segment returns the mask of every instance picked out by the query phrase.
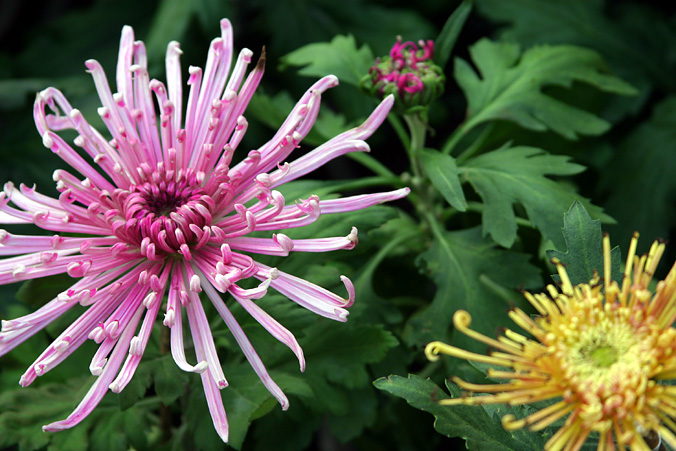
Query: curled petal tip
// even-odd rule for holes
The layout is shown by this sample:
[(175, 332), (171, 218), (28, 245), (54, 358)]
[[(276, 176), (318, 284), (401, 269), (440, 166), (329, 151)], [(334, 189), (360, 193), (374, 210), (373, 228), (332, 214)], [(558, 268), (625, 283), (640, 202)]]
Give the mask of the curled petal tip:
[(208, 363), (205, 361), (199, 361), (194, 367), (193, 372), (198, 373), (200, 374), (205, 372), (208, 368)]
[(343, 307), (349, 307), (354, 304), (355, 298), (355, 293), (356, 295), (355, 289), (353, 284), (349, 278), (341, 274), (340, 278), (342, 282), (343, 282), (348, 293), (348, 297), (346, 305)]
[(339, 85), (339, 80), (336, 76), (331, 74), (326, 76), (322, 79), (326, 84), (328, 88), (334, 87)]
[(426, 358), (430, 361), (434, 362), (439, 360), (439, 346), (440, 342), (431, 342), (427, 344), (424, 351)]
[(337, 308), (333, 310), (336, 316), (335, 320), (342, 322), (347, 322), (347, 318), (349, 314), (349, 311), (342, 309)]

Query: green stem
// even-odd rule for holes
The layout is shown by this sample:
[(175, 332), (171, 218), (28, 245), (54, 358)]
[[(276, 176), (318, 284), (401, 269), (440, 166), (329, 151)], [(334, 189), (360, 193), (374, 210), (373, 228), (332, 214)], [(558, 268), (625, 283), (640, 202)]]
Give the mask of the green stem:
[(467, 127), (467, 121), (458, 127), (452, 134), (448, 140), (445, 143), (441, 150), (442, 153), (447, 155), (451, 154), (453, 150), (458, 143), (466, 134), (470, 130)]
[(365, 153), (361, 152), (351, 152), (346, 155), (351, 158), (377, 174), (384, 177), (396, 177), (396, 175), (385, 166), (377, 160), (371, 156)]
[(410, 115), (405, 115), (404, 118), (408, 126), (411, 135), (410, 146), (410, 150), (415, 152), (425, 147), (426, 131), (426, 125), (418, 114), (412, 114)]
[(464, 151), (460, 153), (456, 159), (456, 164), (461, 164), (475, 154), (481, 147), (484, 143), (486, 139), (494, 129), (494, 123), (490, 123), (492, 124), (487, 125), (480, 134), (469, 147), (467, 147)]
[(443, 231), (444, 232), (443, 228), (435, 216), (431, 211), (425, 211), (424, 216), (427, 221), (430, 225), (431, 230), (434, 237), (443, 242), (444, 238), (445, 239)]
[(422, 177), (422, 172), (420, 168), (419, 157), (419, 152), (425, 147), (426, 133), (426, 125), (418, 114), (413, 114), (409, 115), (405, 115), (404, 119), (408, 126), (411, 137), (410, 141), (410, 145), (408, 149), (409, 153), (409, 158), (411, 162), (411, 169), (415, 177)]
[[(394, 237), (389, 243), (379, 250), (377, 254), (369, 260), (366, 266), (361, 269), (359, 278), (356, 282), (356, 286), (360, 287), (362, 283), (367, 283), (372, 279), (371, 275), (377, 268), (385, 257), (402, 243), (416, 236), (419, 233), (416, 229), (415, 231), (402, 234)], [(360, 289), (356, 291), (362, 291)]]
[(405, 185), (403, 181), (400, 177), (392, 176), (393, 177), (378, 176), (374, 177), (369, 177), (347, 181), (343, 183), (334, 185), (331, 186), (331, 191), (336, 192), (354, 190), (376, 186), (388, 185), (398, 187), (404, 187)]
[(409, 137), (401, 121), (397, 115), (393, 114), (389, 114), (387, 118), (391, 126), (392, 126), (403, 145), (407, 149), (409, 149), (411, 144)]

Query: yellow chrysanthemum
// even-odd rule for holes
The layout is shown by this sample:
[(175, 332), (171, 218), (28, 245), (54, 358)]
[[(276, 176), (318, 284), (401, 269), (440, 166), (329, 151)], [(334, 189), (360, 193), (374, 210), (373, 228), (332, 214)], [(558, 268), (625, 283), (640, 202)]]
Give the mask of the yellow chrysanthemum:
[(510, 404), (519, 405), (560, 398), (560, 400), (522, 419), (506, 414), (501, 420), (508, 431), (526, 427), (534, 431), (540, 430), (567, 416), (564, 425), (547, 441), (546, 450), (579, 450), (593, 430), (599, 433), (598, 450), (650, 450), (645, 437), (658, 435), (676, 450), (676, 387), (661, 382), (676, 377), (676, 330), (672, 325), (676, 317), (676, 263), (664, 280), (658, 282), (653, 293), (649, 285), (665, 246), (655, 241), (647, 255), (635, 256), (638, 233), (631, 242), (621, 286), (611, 278), (610, 242), (606, 235), (603, 240), (604, 262), (604, 280), (596, 276), (587, 284), (572, 285), (562, 263), (554, 261), (561, 279), (560, 291), (552, 285), (547, 286), (547, 294), (524, 294), (540, 315), (533, 318), (518, 308), (508, 312), (511, 319), (533, 337), (528, 337), (507, 329), (496, 341), (469, 329), (472, 317), (465, 311), (457, 311), (453, 319), (457, 330), (496, 349), (489, 356), (472, 353), (440, 342), (429, 343), (424, 351), (429, 360), (437, 360), (440, 353), (504, 368), (487, 370), (489, 378), (510, 380), (501, 384), (477, 385), (453, 378), (454, 382), (469, 392), (491, 393), (483, 396), (468, 396), (440, 401), (446, 405)]

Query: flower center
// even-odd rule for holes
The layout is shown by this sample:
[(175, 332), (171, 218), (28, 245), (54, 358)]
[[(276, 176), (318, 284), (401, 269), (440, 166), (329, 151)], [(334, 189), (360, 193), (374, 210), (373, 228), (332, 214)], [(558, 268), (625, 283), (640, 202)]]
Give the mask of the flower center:
[(205, 192), (199, 187), (194, 187), (184, 183), (177, 183), (173, 181), (168, 183), (164, 182), (158, 184), (154, 184), (147, 182), (133, 189), (140, 194), (143, 201), (143, 208), (134, 215), (140, 218), (150, 214), (154, 214), (156, 218), (162, 216), (167, 218), (171, 218), (171, 214), (180, 210), (183, 206), (193, 204), (198, 201)]
[(157, 170), (145, 177), (145, 181), (126, 190), (116, 191), (113, 197), (117, 200), (119, 212), (124, 219), (122, 224), (118, 220), (113, 226), (114, 233), (129, 244), (141, 246), (141, 252), (149, 258), (161, 258), (169, 254), (181, 253), (185, 256), (191, 247), (204, 244), (203, 239), (208, 238), (214, 202), (202, 185), (201, 181), (194, 171), (189, 170), (177, 176), (172, 172)]
[(641, 361), (640, 351), (641, 347), (640, 337), (637, 337), (631, 327), (622, 321), (618, 321), (613, 318), (604, 318), (600, 323), (576, 332), (567, 344), (569, 362), (577, 375), (594, 385), (604, 384), (621, 367), (626, 369), (634, 366)]
[(618, 358), (618, 354), (617, 350), (613, 347), (609, 345), (603, 345), (591, 350), (589, 356), (597, 366), (604, 368), (610, 367), (613, 363), (617, 362)]

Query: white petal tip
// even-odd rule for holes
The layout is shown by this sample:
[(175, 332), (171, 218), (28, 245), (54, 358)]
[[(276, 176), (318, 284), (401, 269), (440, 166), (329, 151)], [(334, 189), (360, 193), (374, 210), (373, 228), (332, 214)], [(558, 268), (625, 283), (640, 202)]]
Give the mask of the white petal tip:
[[(201, 361), (194, 366), (193, 372), (201, 374), (202, 373), (206, 371), (208, 367), (208, 363), (205, 361)], [(227, 383), (226, 381), (226, 385), (227, 387)]]

